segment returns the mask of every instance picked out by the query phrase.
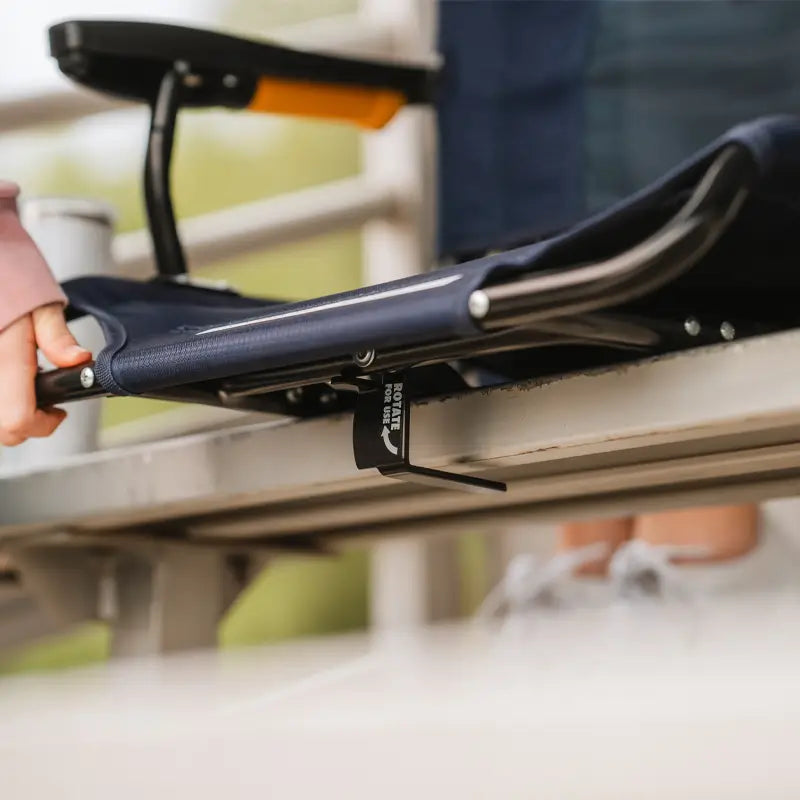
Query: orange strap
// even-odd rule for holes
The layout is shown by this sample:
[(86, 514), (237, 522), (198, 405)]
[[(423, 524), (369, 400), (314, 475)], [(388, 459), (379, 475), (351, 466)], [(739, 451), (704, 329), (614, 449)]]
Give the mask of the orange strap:
[(307, 116), (353, 123), (365, 128), (376, 129), (383, 127), (406, 102), (402, 93), (393, 90), (268, 78), (260, 78), (247, 108), (254, 111)]

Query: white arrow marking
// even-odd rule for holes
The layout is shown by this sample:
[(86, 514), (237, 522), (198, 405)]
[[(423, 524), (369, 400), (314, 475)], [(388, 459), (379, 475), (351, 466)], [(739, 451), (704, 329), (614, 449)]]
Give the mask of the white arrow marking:
[(398, 455), (398, 448), (394, 446), (391, 442), (389, 437), (390, 435), (389, 429), (384, 425), (382, 432), (382, 436), (385, 446), (388, 451), (394, 455)]

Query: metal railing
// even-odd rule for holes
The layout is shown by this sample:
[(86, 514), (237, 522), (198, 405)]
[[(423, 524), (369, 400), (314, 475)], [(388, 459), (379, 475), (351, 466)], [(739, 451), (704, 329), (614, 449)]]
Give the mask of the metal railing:
[[(186, 219), (179, 223), (179, 230), (190, 270), (270, 247), (319, 236), (342, 229), (359, 227), (374, 219), (389, 218), (396, 214), (402, 201), (396, 190), (363, 177), (354, 177)], [(114, 259), (122, 274), (133, 277), (140, 277), (152, 272), (153, 256), (152, 245), (147, 231), (143, 230), (117, 235), (113, 245)]]

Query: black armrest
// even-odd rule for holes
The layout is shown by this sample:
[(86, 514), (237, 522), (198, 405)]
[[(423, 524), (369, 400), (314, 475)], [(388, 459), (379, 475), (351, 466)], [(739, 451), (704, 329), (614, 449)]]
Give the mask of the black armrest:
[(181, 96), (181, 106), (207, 107), (217, 106), (338, 119), (373, 128), (382, 127), (404, 103), (430, 103), (436, 69), (306, 52), (270, 43), (245, 39), (210, 31), (157, 23), (118, 21), (67, 21), (49, 28), (50, 52), (66, 75), (85, 86), (125, 98), (154, 104), (165, 72), (177, 68), (186, 70)]

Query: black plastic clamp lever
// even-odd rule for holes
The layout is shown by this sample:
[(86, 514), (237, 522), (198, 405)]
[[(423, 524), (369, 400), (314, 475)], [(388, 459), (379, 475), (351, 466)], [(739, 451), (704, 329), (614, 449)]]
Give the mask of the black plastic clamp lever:
[(456, 488), (471, 492), (506, 491), (506, 483), (413, 465), (409, 459), (410, 417), (410, 403), (407, 383), (402, 373), (386, 373), (368, 389), (361, 389), (358, 394), (354, 411), (353, 445), (356, 464), (359, 469), (377, 468), (384, 476), (412, 482), (448, 488)]

